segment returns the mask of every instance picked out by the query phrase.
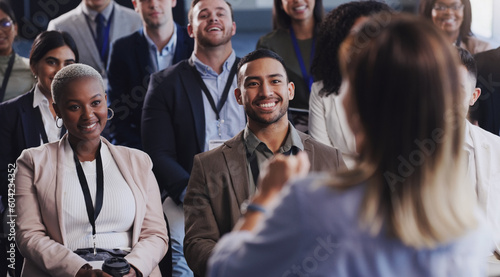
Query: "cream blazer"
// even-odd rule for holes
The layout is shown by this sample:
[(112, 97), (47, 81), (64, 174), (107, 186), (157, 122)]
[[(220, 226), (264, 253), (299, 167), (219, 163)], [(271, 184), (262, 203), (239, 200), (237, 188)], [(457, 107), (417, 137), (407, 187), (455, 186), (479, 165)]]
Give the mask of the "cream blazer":
[(319, 91), (323, 88), (323, 81), (318, 81), (313, 83), (311, 89), (309, 105), (309, 134), (315, 139), (322, 143), (339, 149), (348, 168), (352, 168), (355, 164), (356, 152), (355, 138), (348, 124), (346, 115), (342, 101), (342, 96), (333, 94), (323, 97), (319, 95)]
[(500, 137), (497, 136), (485, 130), (471, 124), (467, 121), (473, 144), (475, 161), (477, 187), (476, 188), (478, 200), (478, 204), (485, 213), (487, 222), (492, 232), (492, 236), (495, 242), (495, 249), (500, 252)]
[[(64, 163), (73, 162), (64, 160), (64, 145), (67, 135), (59, 141), (50, 143), (34, 148), (24, 150), (17, 161), (17, 170), (15, 177), (16, 204), (15, 209), (16, 217), (16, 239), (20, 252), (25, 258), (22, 276), (75, 276), (78, 270), (87, 262), (65, 246), (65, 231), (63, 219), (63, 187)], [(168, 236), (165, 221), (163, 215), (158, 185), (152, 171), (152, 163), (148, 155), (141, 151), (125, 147), (112, 145), (106, 139), (100, 138), (108, 147), (118, 167), (131, 189), (135, 199), (136, 210), (132, 233), (132, 252), (125, 258), (146, 276), (162, 276), (157, 265), (167, 252), (168, 244)]]

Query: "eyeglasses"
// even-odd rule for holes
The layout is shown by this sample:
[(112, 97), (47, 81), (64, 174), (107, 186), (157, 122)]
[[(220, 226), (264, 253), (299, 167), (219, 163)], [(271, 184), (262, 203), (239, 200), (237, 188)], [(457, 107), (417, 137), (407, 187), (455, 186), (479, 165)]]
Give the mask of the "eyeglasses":
[(0, 22), (0, 28), (6, 30), (11, 28), (13, 24), (12, 20), (3, 20), (1, 21)]
[(441, 12), (443, 12), (449, 9), (450, 9), (453, 11), (459, 11), (463, 9), (464, 7), (464, 5), (460, 3), (461, 4), (455, 4), (448, 6), (449, 5), (439, 4), (435, 4), (433, 7), (434, 10)]

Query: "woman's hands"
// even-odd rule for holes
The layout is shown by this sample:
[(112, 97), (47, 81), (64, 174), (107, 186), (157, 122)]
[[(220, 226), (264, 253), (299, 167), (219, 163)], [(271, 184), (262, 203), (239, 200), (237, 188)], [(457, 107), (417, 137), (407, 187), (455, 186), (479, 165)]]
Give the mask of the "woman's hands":
[(88, 265), (84, 265), (77, 273), (75, 276), (76, 277), (113, 277), (99, 269), (93, 269)]
[[(286, 156), (279, 154), (271, 158), (260, 173), (258, 184), (258, 191), (250, 203), (267, 208), (276, 198), (286, 183), (295, 178), (306, 176), (309, 171), (310, 165), (308, 157), (305, 152), (301, 152), (294, 156)], [(242, 219), (235, 225), (234, 230), (246, 230), (250, 231), (254, 229), (263, 218), (263, 212), (258, 210), (247, 210)]]
[(265, 205), (272, 201), (282, 189), (286, 183), (292, 179), (306, 176), (309, 171), (310, 163), (307, 154), (302, 151), (295, 156), (286, 156), (279, 154), (270, 159), (260, 174), (258, 185), (258, 191), (252, 202), (256, 204)]

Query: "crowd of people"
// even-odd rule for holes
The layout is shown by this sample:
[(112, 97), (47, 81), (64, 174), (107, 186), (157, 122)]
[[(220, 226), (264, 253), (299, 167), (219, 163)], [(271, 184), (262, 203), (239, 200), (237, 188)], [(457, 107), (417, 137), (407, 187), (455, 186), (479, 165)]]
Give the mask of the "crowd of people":
[(18, 24), (8, 2), (0, 0), (0, 171), (2, 228), (0, 258), (5, 261), (10, 248), (8, 219), (15, 215), (15, 266), (0, 269), (0, 276), (111, 276), (105, 269), (109, 257), (124, 258), (130, 266), (124, 276), (485, 276), (488, 258), (500, 252), (500, 200), (500, 138), (495, 79), (499, 74), (500, 51), (471, 33), (472, 11), (470, 0), (421, 0), (418, 15), (399, 13), (381, 0), (347, 1), (325, 14), (322, 0), (273, 0), (273, 30), (258, 40), (256, 50), (238, 58), (231, 42), (237, 30), (232, 5), (226, 0), (191, 0), (187, 27), (174, 21), (173, 11), (177, 0), (131, 0), (135, 11), (110, 0), (84, 0), (74, 9), (50, 21), (47, 30), (37, 35), (27, 59), (12, 50)]

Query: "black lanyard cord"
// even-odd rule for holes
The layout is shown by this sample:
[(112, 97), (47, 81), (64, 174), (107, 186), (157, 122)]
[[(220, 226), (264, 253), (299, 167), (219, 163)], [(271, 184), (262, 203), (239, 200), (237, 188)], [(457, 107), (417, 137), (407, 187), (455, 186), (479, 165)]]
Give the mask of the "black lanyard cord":
[(228, 97), (229, 91), (234, 79), (236, 74), (237, 66), (239, 59), (236, 59), (232, 67), (222, 95), (220, 100), (216, 106), (214, 100), (200, 74), (194, 65), (192, 67), (193, 73), (198, 82), (207, 98), (212, 108), (216, 115), (216, 119), (220, 121), (220, 113)]
[(88, 217), (90, 223), (92, 227), (92, 234), (94, 238), (94, 249), (95, 247), (95, 239), (96, 231), (95, 222), (101, 210), (103, 202), (103, 168), (101, 154), (100, 155), (101, 143), (97, 149), (96, 158), (96, 171), (97, 175), (96, 180), (97, 187), (96, 192), (96, 198), (95, 211), (94, 209), (90, 192), (88, 184), (80, 162), (75, 150), (72, 146), (76, 168), (80, 184), (84, 195)]

